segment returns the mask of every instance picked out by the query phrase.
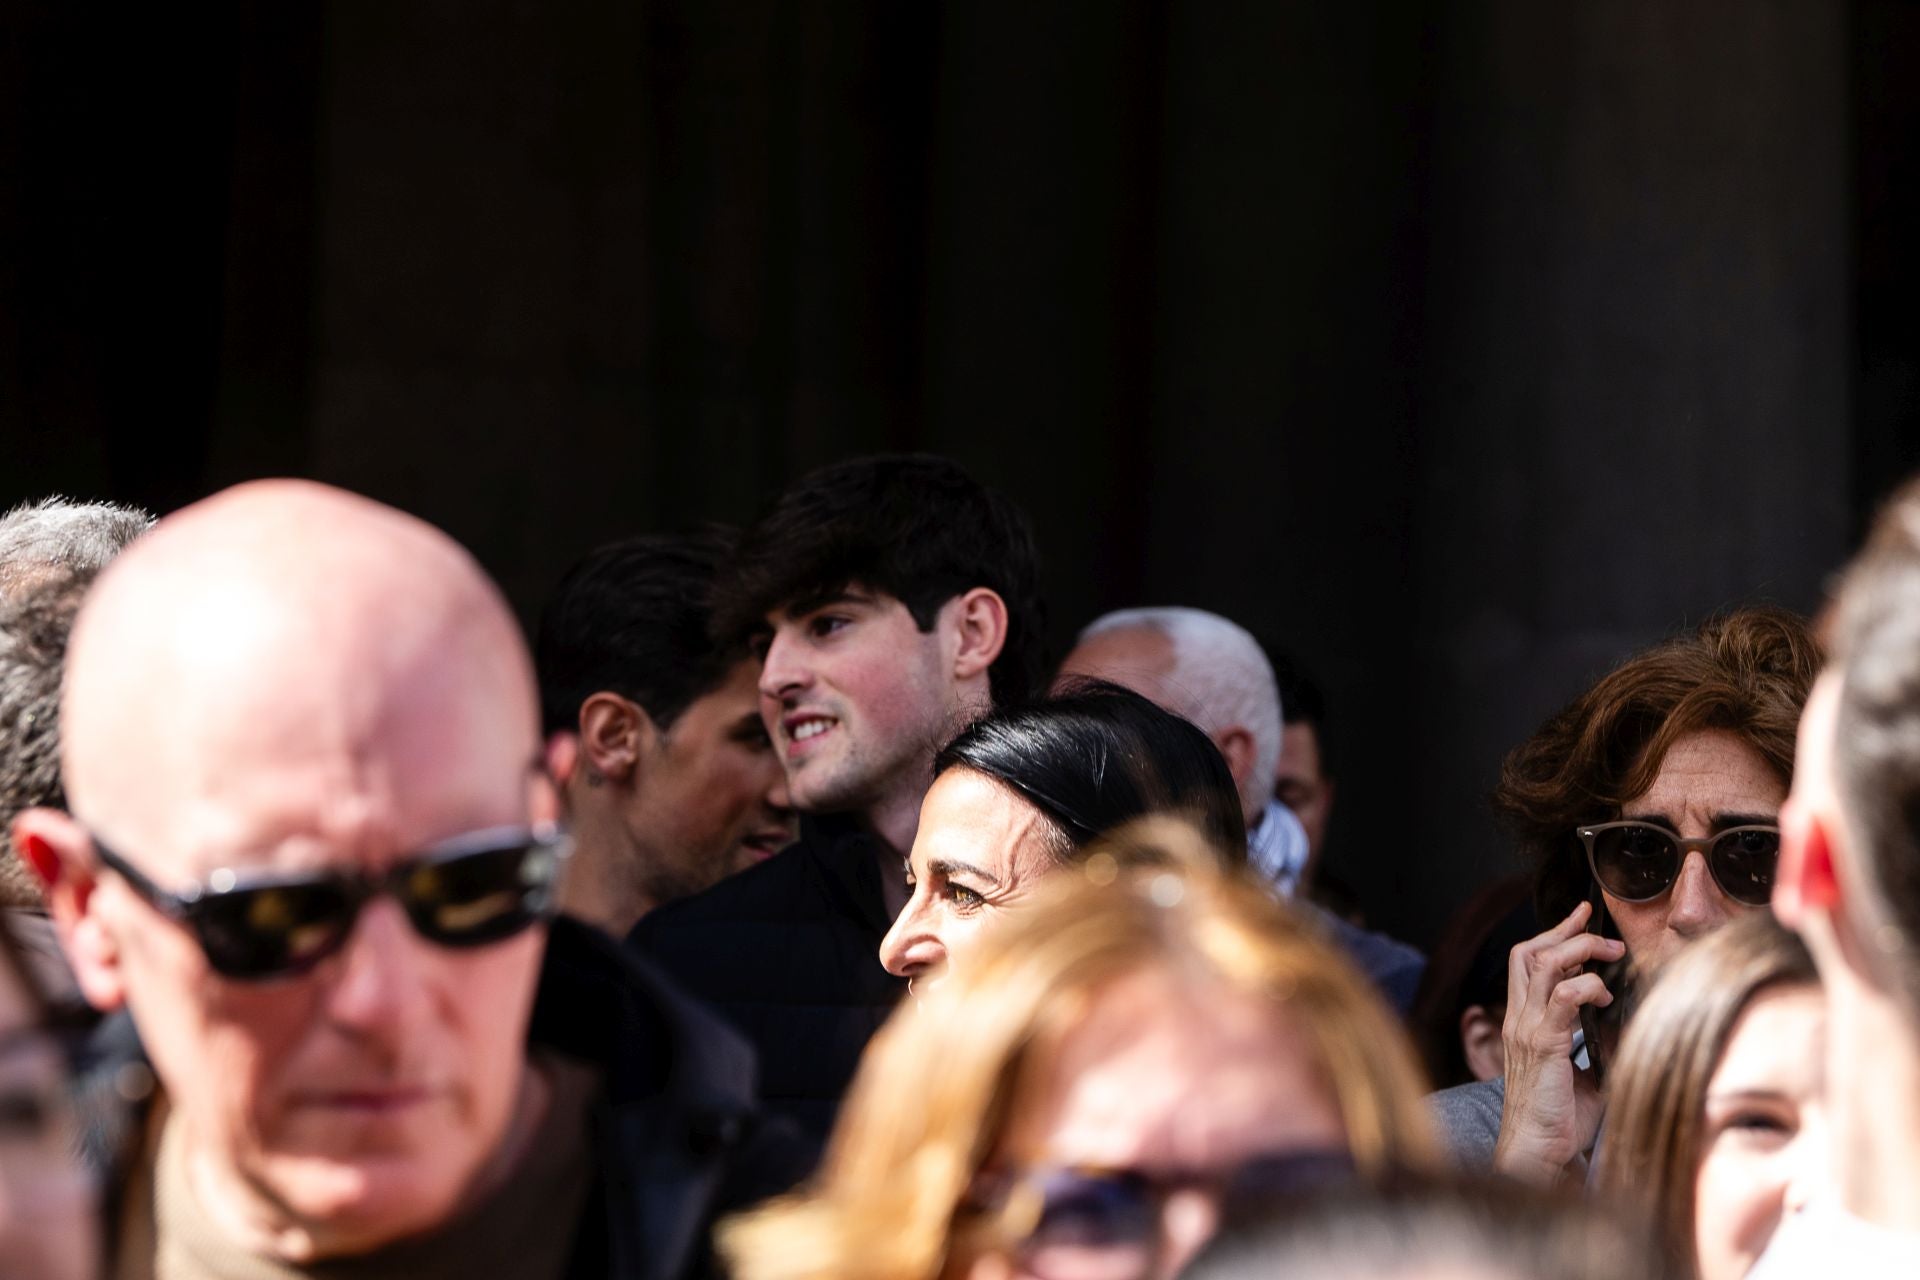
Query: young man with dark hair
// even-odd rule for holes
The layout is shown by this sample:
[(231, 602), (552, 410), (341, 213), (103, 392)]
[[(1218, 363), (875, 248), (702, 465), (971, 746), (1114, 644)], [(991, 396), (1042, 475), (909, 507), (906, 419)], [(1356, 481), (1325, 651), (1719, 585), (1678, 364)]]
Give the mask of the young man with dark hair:
[(758, 662), (744, 644), (717, 647), (708, 639), (713, 576), (733, 543), (728, 533), (710, 533), (632, 538), (597, 549), (570, 570), (543, 611), (536, 648), (544, 733), (572, 736), (575, 762), (562, 793), (575, 849), (563, 897), (563, 909), (620, 937), (654, 907), (697, 892), (787, 847), (796, 831), (783, 772), (759, 713)]
[(762, 653), (761, 708), (803, 821), (796, 845), (760, 866), (643, 918), (631, 940), (745, 1031), (759, 1052), (765, 1102), (823, 1140), (866, 1042), (898, 999), (902, 985), (879, 965), (878, 946), (906, 897), (903, 865), (938, 747), (989, 707), (1016, 703), (1033, 693), (1045, 669), (1037, 555), (1025, 517), (950, 461), (915, 454), (855, 459), (813, 472), (788, 491), (742, 539), (715, 595), (715, 637), (723, 644), (747, 637)]
[(1324, 694), (1316, 680), (1288, 655), (1269, 646), (1265, 647), (1274, 667), (1285, 717), (1282, 749), (1276, 770), (1274, 796), (1299, 818), (1308, 840), (1308, 860), (1300, 878), (1303, 891), (1311, 894), (1325, 848), (1325, 836), (1337, 789), (1334, 755)]

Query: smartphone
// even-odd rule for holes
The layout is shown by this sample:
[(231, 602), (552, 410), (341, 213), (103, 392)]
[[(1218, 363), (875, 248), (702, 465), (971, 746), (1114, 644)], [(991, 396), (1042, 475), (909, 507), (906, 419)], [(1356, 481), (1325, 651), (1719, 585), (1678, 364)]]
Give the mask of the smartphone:
[[(1599, 974), (1615, 998), (1613, 1004), (1604, 1007), (1588, 1004), (1580, 1006), (1580, 1018), (1589, 1071), (1596, 1087), (1604, 1086), (1607, 1065), (1602, 1037), (1603, 1027), (1609, 1030), (1619, 1025), (1625, 1014), (1625, 958), (1620, 961), (1587, 964), (1582, 971)], [(1600, 889), (1596, 883), (1592, 891), (1588, 932), (1607, 938), (1618, 939), (1619, 935), (1607, 909)]]

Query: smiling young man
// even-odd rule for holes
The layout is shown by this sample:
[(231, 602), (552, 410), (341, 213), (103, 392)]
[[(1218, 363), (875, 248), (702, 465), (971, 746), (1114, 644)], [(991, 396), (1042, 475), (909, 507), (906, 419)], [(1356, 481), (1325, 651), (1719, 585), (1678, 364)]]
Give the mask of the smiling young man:
[(733, 542), (726, 533), (634, 537), (596, 549), (568, 572), (543, 610), (536, 649), (545, 734), (570, 736), (576, 753), (561, 795), (575, 848), (562, 900), (564, 910), (622, 937), (651, 909), (699, 891), (786, 848), (797, 832), (784, 771), (761, 718), (757, 685), (761, 665), (745, 644), (717, 647), (708, 638), (713, 575)]
[(815, 471), (797, 484), (743, 537), (716, 593), (715, 634), (721, 643), (748, 636), (765, 654), (759, 681), (762, 714), (787, 774), (790, 801), (802, 815), (800, 840), (778, 857), (642, 919), (631, 940), (744, 1031), (760, 1053), (763, 1100), (823, 1140), (866, 1042), (897, 1000), (903, 985), (879, 964), (879, 944), (907, 895), (901, 860), (911, 846), (937, 748), (988, 707), (1018, 702), (1034, 692), (1044, 671), (1037, 558), (1030, 531), (1020, 511), (951, 462), (926, 455), (890, 455), (852, 460)]

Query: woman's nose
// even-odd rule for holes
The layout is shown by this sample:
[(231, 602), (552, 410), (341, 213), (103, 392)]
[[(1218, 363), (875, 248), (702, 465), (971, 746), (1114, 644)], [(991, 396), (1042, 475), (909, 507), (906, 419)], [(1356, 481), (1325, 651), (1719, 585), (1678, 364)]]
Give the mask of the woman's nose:
[(917, 894), (907, 905), (883, 939), (879, 954), (883, 967), (894, 976), (911, 979), (926, 975), (945, 963), (945, 950), (937, 931), (929, 921), (921, 898)]
[(1687, 853), (1671, 892), (1667, 924), (1669, 929), (1683, 937), (1690, 938), (1706, 933), (1726, 922), (1730, 914), (1729, 901), (1712, 877), (1704, 854), (1696, 849)]

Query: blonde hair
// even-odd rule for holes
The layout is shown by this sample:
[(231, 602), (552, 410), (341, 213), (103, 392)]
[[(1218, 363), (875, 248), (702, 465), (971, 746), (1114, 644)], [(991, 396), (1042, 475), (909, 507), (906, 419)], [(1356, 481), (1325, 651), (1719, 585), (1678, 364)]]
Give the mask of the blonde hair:
[(965, 969), (946, 979), (916, 1007), (901, 1009), (872, 1042), (846, 1101), (823, 1167), (809, 1188), (723, 1226), (720, 1244), (738, 1280), (786, 1280), (827, 1275), (855, 1280), (931, 1280), (948, 1266), (955, 1215), (978, 1172), (993, 1153), (1022, 1092), (1021, 1080), (1056, 1055), (1084, 1013), (1116, 979), (1152, 969), (1192, 975), (1266, 999), (1300, 1031), (1344, 1123), (1350, 1149), (1362, 1173), (1432, 1165), (1436, 1152), (1422, 1098), (1425, 1085), (1410, 1045), (1379, 997), (1307, 924), (1253, 881), (1219, 870), (1202, 837), (1181, 821), (1161, 817), (1124, 829), (1080, 866), (1062, 870), (1044, 900), (999, 928)]
[(1667, 965), (1629, 1024), (1611, 1081), (1606, 1127), (1595, 1162), (1599, 1190), (1652, 1225), (1677, 1274), (1694, 1274), (1695, 1180), (1704, 1151), (1704, 1114), (1707, 1091), (1740, 1015), (1761, 993), (1772, 987), (1817, 983), (1817, 975), (1803, 943), (1764, 910), (1734, 922), (1691, 945)]

